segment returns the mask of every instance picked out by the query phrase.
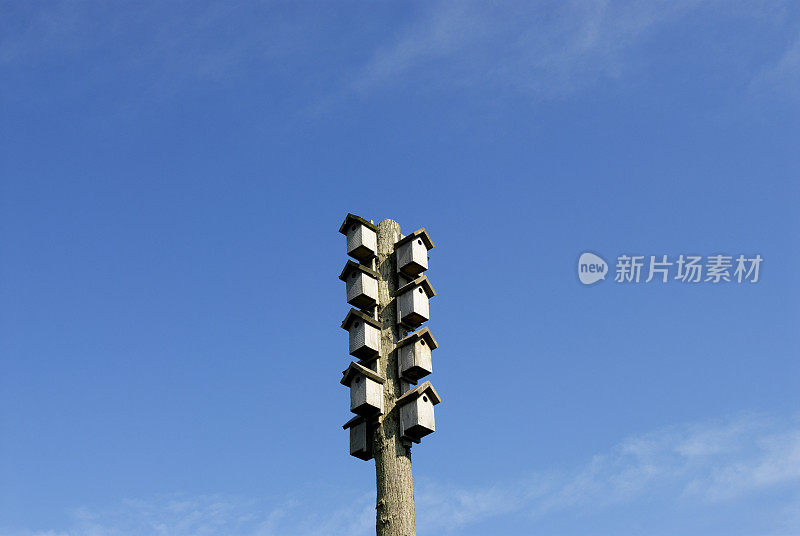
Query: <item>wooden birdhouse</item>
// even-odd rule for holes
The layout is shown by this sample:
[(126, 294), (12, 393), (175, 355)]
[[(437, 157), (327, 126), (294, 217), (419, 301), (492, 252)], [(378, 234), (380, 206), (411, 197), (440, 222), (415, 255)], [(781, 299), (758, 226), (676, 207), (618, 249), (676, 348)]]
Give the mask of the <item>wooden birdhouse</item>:
[(424, 228), (414, 232), (409, 235), (404, 237), (395, 243), (395, 248), (398, 272), (412, 278), (416, 277), (423, 272), (428, 269), (428, 251), (435, 246)]
[(385, 380), (374, 371), (360, 364), (353, 362), (343, 373), (341, 383), (350, 388), (351, 412), (366, 417), (382, 414), (384, 409), (383, 384)]
[(380, 323), (368, 315), (356, 309), (351, 309), (343, 321), (341, 327), (349, 332), (349, 354), (355, 357), (362, 361), (368, 361), (378, 356), (380, 349)]
[(342, 426), (344, 430), (349, 429), (349, 434), (350, 454), (362, 460), (370, 460), (372, 457), (371, 439), (368, 435), (370, 431), (370, 426), (365, 418), (357, 415)]
[(399, 341), (396, 346), (398, 354), (398, 364), (400, 377), (412, 383), (416, 383), (420, 379), (432, 373), (432, 363), (431, 352), (439, 346), (433, 337), (428, 328), (423, 328), (408, 335)]
[(347, 303), (359, 308), (364, 309), (374, 306), (377, 302), (378, 296), (378, 281), (379, 275), (371, 269), (358, 263), (351, 261), (347, 261), (345, 267), (338, 278), (346, 283), (346, 291)]
[(345, 235), (347, 240), (347, 254), (360, 261), (367, 261), (376, 255), (377, 247), (377, 226), (361, 217), (349, 213), (340, 227), (339, 232)]
[(399, 322), (413, 329), (417, 327), (429, 319), (429, 298), (435, 296), (435, 292), (427, 277), (422, 276), (404, 285), (396, 291), (398, 315), (397, 316)]
[(413, 441), (419, 442), (421, 438), (435, 431), (434, 406), (442, 401), (430, 382), (426, 382), (408, 391), (396, 400), (396, 404), (400, 409), (400, 417), (401, 435)]

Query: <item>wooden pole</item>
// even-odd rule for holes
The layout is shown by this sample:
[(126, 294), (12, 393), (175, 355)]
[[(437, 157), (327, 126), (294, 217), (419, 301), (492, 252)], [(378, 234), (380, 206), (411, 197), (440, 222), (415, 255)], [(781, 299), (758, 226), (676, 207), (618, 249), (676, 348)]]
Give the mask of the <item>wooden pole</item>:
[(397, 362), (396, 342), (406, 333), (398, 327), (396, 304), (394, 294), (399, 285), (393, 246), (401, 235), (399, 223), (386, 218), (378, 224), (377, 243), (377, 270), (381, 276), (378, 282), (378, 319), (381, 325), (381, 347), (377, 373), (386, 379), (384, 386), (385, 414), (380, 418), (373, 437), (373, 452), (375, 461), (377, 486), (376, 525), (378, 536), (416, 536), (413, 482), (410, 444), (400, 437), (399, 408), (395, 408), (395, 401), (403, 392), (404, 385), (400, 381)]

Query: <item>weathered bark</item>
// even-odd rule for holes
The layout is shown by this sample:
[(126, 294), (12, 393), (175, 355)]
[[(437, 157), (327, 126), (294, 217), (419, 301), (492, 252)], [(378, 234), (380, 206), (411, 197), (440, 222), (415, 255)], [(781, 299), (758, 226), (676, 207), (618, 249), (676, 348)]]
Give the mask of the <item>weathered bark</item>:
[(377, 265), (381, 278), (378, 284), (378, 319), (382, 326), (380, 358), (378, 362), (378, 373), (387, 380), (384, 384), (385, 412), (374, 432), (373, 445), (377, 481), (376, 526), (378, 536), (416, 536), (413, 483), (410, 444), (400, 438), (399, 408), (395, 408), (395, 401), (402, 393), (403, 387), (398, 376), (396, 343), (405, 333), (398, 329), (396, 305), (393, 295), (398, 287), (398, 278), (394, 253), (394, 244), (400, 237), (400, 226), (395, 222), (386, 218), (378, 224)]

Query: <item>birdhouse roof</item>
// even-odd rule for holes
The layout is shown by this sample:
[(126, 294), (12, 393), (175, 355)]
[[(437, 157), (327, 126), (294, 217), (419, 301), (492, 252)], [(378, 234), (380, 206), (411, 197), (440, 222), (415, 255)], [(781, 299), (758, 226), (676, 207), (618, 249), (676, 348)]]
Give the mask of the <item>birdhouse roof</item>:
[(349, 330), (349, 327), (352, 322), (358, 319), (362, 320), (366, 323), (371, 325), (378, 329), (382, 328), (381, 327), (380, 323), (376, 320), (370, 316), (352, 307), (342, 322), (341, 327), (346, 330)]
[(430, 237), (424, 228), (422, 228), (402, 238), (395, 243), (395, 248), (399, 247), (413, 240), (417, 239), (421, 239), (427, 250), (433, 249), (434, 245)]
[(422, 275), (424, 276), (419, 277), (404, 285), (396, 291), (395, 295), (398, 296), (410, 290), (412, 290), (418, 286), (422, 286), (429, 299), (437, 294), (436, 293), (433, 288), (426, 276)]
[(365, 226), (372, 230), (377, 232), (377, 226), (369, 221), (359, 216), (355, 215), (351, 213), (348, 213), (339, 229), (339, 233), (346, 235), (347, 233), (346, 231), (348, 226), (352, 223), (357, 223)]
[(355, 375), (362, 375), (372, 380), (382, 384), (386, 381), (374, 371), (356, 362), (351, 362), (350, 366), (344, 370), (342, 379), (340, 383), (344, 385), (348, 386)]
[(428, 345), (432, 350), (437, 348), (438, 344), (427, 327), (426, 327), (409, 334), (399, 341), (397, 343), (397, 348), (399, 348), (406, 345), (415, 343), (418, 339), (424, 339)]
[(365, 418), (361, 416), (357, 415), (351, 419), (342, 426), (342, 428), (346, 430), (347, 429), (357, 425), (360, 424), (365, 421)]
[(430, 381), (427, 381), (422, 384), (406, 392), (396, 400), (396, 405), (400, 406), (417, 399), (418, 398), (427, 393), (430, 397), (433, 405), (439, 404), (442, 400), (434, 388)]
[(343, 269), (339, 277), (340, 280), (345, 281), (351, 272), (355, 270), (359, 271), (368, 275), (376, 279), (379, 279), (379, 274), (370, 268), (361, 264), (355, 262), (351, 260), (348, 260)]

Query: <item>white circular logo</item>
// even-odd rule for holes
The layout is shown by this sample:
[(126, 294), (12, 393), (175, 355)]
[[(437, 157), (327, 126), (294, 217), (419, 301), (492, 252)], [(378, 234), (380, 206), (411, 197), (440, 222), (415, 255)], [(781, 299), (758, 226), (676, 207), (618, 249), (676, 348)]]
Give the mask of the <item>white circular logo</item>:
[(608, 266), (604, 259), (595, 254), (589, 252), (585, 252), (580, 255), (578, 262), (578, 275), (580, 282), (586, 285), (590, 285), (605, 279), (608, 272)]

